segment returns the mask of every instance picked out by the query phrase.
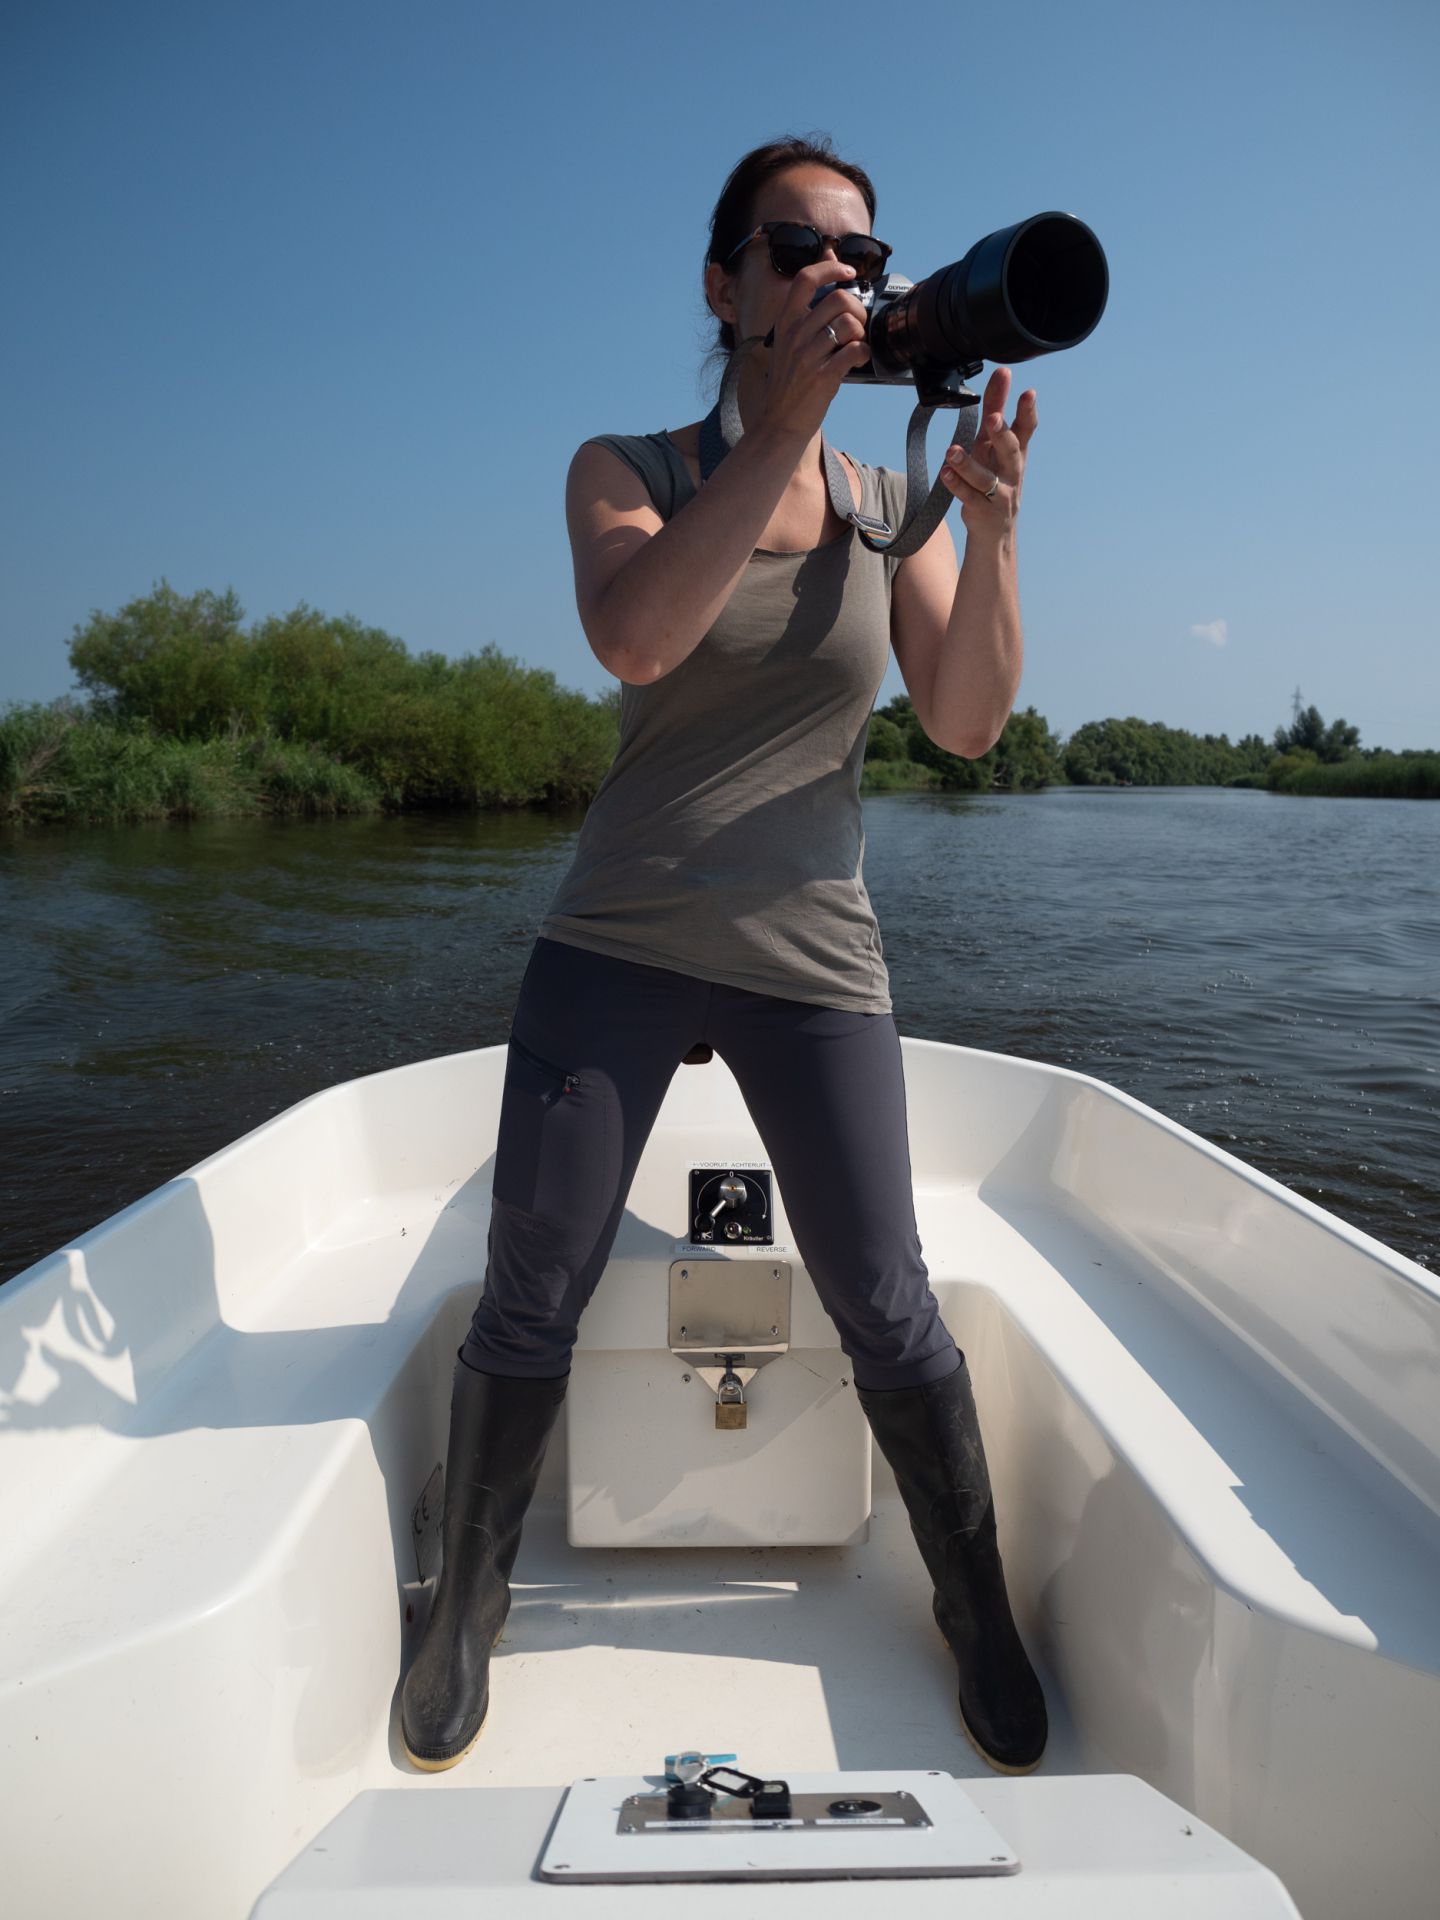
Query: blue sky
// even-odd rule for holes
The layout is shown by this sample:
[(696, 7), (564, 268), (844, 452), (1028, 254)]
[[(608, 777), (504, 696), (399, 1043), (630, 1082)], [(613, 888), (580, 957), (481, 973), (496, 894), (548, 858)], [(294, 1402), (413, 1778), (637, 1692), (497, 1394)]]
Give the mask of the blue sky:
[[(562, 502), (569, 457), (588, 434), (677, 428), (709, 410), (699, 366), (711, 338), (700, 281), (710, 208), (739, 155), (777, 134), (822, 132), (872, 175), (893, 267), (918, 281), (993, 230), (1053, 208), (1086, 220), (1108, 255), (1110, 304), (1079, 348), (1012, 366), (1012, 393), (1039, 391), (1017, 541), (1027, 661), (1020, 695), (1065, 735), (1090, 718), (1124, 713), (1233, 737), (1288, 721), (1292, 692), (1359, 725), (1364, 745), (1440, 747), (1433, 520), (1436, 509), (1440, 13), (1429, 3), (957, 4), (774, 6), (383, 4), (369, 0), (172, 4), (12, 0), (0, 29), (0, 185), (6, 277), (0, 479), (0, 703), (66, 692), (72, 629), (168, 580), (181, 593), (234, 586), (249, 620), (306, 602), (455, 656), (491, 643), (592, 693), (612, 684), (578, 625)], [(904, 469), (905, 392), (844, 388), (827, 418), (831, 439), (871, 463)], [(932, 465), (949, 433), (942, 414), (931, 426)], [(903, 690), (893, 661), (879, 699)]]

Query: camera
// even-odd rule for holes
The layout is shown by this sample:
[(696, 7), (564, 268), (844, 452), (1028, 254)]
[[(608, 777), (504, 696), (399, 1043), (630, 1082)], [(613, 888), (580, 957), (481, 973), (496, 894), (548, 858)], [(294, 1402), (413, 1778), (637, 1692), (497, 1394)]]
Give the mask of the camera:
[(1108, 266), (1093, 230), (1073, 215), (1052, 210), (1032, 216), (981, 238), (959, 261), (935, 271), (917, 284), (893, 272), (864, 287), (839, 281), (822, 286), (810, 303), (812, 307), (838, 286), (854, 294), (867, 310), (866, 332), (871, 359), (844, 374), (844, 382), (914, 386), (918, 406), (960, 406), (966, 399), (963, 381), (978, 374), (986, 361), (1012, 364), (1077, 345), (1098, 325), (1108, 298)]

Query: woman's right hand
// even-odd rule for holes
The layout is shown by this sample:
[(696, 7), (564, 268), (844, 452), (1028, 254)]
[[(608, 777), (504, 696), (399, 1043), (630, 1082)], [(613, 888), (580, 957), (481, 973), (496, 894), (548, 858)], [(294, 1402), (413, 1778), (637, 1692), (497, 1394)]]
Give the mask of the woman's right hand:
[[(788, 297), (775, 326), (769, 361), (768, 380), (757, 426), (809, 443), (817, 432), (845, 374), (870, 359), (866, 310), (856, 295), (840, 285), (813, 308), (809, 304), (820, 287), (835, 281), (854, 281), (855, 269), (837, 260), (823, 259), (795, 273)], [(826, 331), (827, 325), (834, 328), (835, 342)]]

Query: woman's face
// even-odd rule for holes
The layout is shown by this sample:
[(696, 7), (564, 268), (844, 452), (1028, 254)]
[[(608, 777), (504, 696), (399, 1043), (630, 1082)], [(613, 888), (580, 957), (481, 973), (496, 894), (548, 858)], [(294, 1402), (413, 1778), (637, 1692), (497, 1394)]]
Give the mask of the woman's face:
[[(868, 206), (858, 187), (844, 176), (820, 165), (795, 166), (767, 180), (758, 196), (748, 225), (753, 229), (765, 220), (791, 220), (807, 223), (822, 234), (833, 236), (854, 232), (871, 233)], [(767, 235), (755, 238), (733, 262), (729, 274), (717, 263), (706, 267), (705, 287), (713, 312), (733, 326), (737, 341), (767, 333), (776, 322), (793, 288), (793, 280), (776, 272), (770, 259)], [(836, 260), (833, 244), (827, 240), (822, 258)]]

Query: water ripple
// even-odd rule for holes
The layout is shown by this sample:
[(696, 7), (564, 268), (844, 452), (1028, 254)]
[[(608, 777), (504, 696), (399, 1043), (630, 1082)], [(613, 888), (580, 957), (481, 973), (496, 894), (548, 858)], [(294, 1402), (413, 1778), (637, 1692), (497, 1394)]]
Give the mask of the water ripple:
[[(900, 1031), (1047, 1061), (1107, 1080), (1435, 1271), (1440, 1260), (1440, 806), (1180, 789), (1154, 792), (1057, 791), (1037, 796), (886, 795), (865, 802), (866, 882), (881, 924)], [(0, 836), (0, 914), (11, 937), (0, 955), (0, 1204), (7, 1224), (0, 1281), (311, 1091), (389, 1066), (503, 1040), (538, 921), (570, 859), (580, 819), (519, 813), (352, 822), (231, 822)]]

